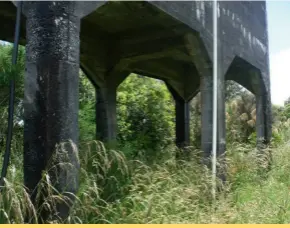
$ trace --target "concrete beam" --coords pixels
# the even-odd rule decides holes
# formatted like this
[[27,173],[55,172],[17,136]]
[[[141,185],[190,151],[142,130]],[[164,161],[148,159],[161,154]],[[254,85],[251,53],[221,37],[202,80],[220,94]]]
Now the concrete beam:
[[105,70],[103,70],[103,68],[94,67],[96,68],[92,69],[91,70],[91,66],[89,66],[85,63],[87,62],[81,62],[80,65],[81,70],[83,71],[86,76],[87,76],[94,86],[101,85],[105,83],[104,78],[100,77],[100,75],[105,75]]
[[187,51],[198,70],[200,75],[208,75],[211,70],[211,61],[206,49],[203,44],[201,39],[199,38],[197,34],[193,33],[186,33],[188,34],[184,35],[184,40]]
[[182,37],[175,37],[173,38],[168,38],[156,40],[149,41],[141,43],[134,44],[126,43],[120,43],[118,50],[120,53],[120,59],[131,59],[134,61],[143,61],[155,56],[156,55],[158,55],[158,58],[164,57],[168,56],[168,52],[171,52],[177,49],[185,47],[183,42]]
[[184,66],[185,71],[184,74],[183,83],[184,81],[184,98],[186,101],[190,101],[192,98],[196,96],[200,89],[200,75],[197,69],[194,65],[195,64],[188,64]]
[[[16,20],[15,19],[15,13],[14,17],[5,16],[1,16],[1,27],[0,40],[6,41],[11,43],[14,42],[14,32]],[[22,17],[20,29],[20,35],[19,44],[21,45],[25,45],[26,42],[25,37],[26,32],[25,28],[26,18],[24,17]]]
[[179,81],[181,78],[179,71],[174,67],[172,68],[168,67],[168,64],[163,64],[158,61],[144,61],[146,62],[141,62],[137,64],[131,64],[129,68],[132,72],[137,73],[142,75],[160,79],[164,80],[169,79],[177,81]]
[[122,43],[126,45],[135,44],[140,44],[146,42],[151,42],[154,40],[166,39],[170,39],[178,36],[182,36],[183,35],[189,31],[191,31],[192,30],[187,27],[179,24],[180,25],[175,26],[167,27],[163,29],[159,28],[141,29],[136,29],[122,33],[118,33],[118,36]]
[[76,12],[80,19],[90,14],[96,10],[100,7],[104,5],[108,2],[107,0],[104,0],[100,1],[77,1],[75,2],[75,6]]
[[[70,2],[69,6],[67,3],[59,1],[55,1],[57,2],[52,2],[49,13],[48,11],[46,16],[50,15],[49,16],[53,15],[67,17],[68,15],[73,16],[75,16],[81,19],[94,11],[106,3],[106,1],[97,1],[77,2],[79,1],[71,2]],[[23,5],[23,11],[26,16],[29,16],[29,14],[35,12],[35,11],[32,6],[35,3],[31,2],[25,2],[27,3]],[[37,10],[39,13],[43,12],[45,5],[46,7],[46,2],[41,2],[38,7]]]

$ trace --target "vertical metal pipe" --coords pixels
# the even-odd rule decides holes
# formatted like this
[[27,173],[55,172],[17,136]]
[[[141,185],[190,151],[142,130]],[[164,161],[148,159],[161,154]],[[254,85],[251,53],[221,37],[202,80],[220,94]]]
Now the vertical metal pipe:
[[[15,94],[14,96],[15,90],[15,83],[13,78],[11,79],[10,80],[10,85],[9,94],[10,92],[8,111],[8,127],[7,131],[6,148],[4,156],[3,164],[1,174],[0,183],[0,187],[4,187],[4,179],[6,176],[10,158],[11,145],[13,129],[13,124],[14,106]],[[20,32],[20,27],[22,6],[22,2],[20,1],[18,2],[17,3],[17,12],[15,30],[14,43],[12,57],[12,65],[16,65],[17,63],[18,51],[18,47]]]
[[213,120],[212,141],[212,192],[213,198],[215,201],[216,193],[216,169],[217,139],[217,66],[217,36],[217,0],[214,0],[213,3]]

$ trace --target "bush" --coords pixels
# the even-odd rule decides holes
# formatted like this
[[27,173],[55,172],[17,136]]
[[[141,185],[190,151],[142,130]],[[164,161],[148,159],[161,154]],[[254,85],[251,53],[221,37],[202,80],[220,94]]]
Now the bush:
[[[120,86],[118,89],[117,98],[118,104],[117,108],[118,116],[117,114],[118,122],[118,139],[122,146],[124,146],[129,143],[130,147],[134,150],[138,153],[145,155],[147,155],[152,158],[156,157],[156,152],[161,150],[172,143],[174,140],[174,104],[170,94],[166,86],[163,82],[149,78],[135,75],[130,75]],[[149,151],[154,154],[149,155]]]

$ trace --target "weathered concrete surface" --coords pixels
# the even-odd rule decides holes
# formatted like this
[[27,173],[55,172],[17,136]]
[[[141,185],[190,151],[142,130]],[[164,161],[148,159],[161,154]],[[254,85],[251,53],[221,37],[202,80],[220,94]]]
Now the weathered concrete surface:
[[[43,34],[36,27],[30,26],[34,19],[29,22],[27,28],[28,55],[28,63],[33,65],[28,70],[26,93],[35,98],[36,116],[32,121],[28,120],[26,129],[32,129],[26,134],[37,135],[31,132],[39,121],[44,121],[40,114],[52,113],[54,109],[61,109],[61,105],[71,98],[76,103],[77,95],[71,91],[65,99],[52,104],[53,99],[60,99],[65,91],[77,88],[77,82],[67,80],[69,70],[74,70],[70,77],[75,77],[75,70],[79,64],[76,58],[78,54],[74,36],[69,37],[62,33],[70,28],[78,35],[79,23],[81,23],[80,42],[80,58],[81,66],[98,89],[97,110],[102,110],[97,116],[97,123],[101,124],[98,131],[101,139],[114,139],[116,134],[115,99],[115,90],[129,72],[133,72],[165,80],[182,101],[187,102],[200,91],[202,99],[202,147],[206,156],[210,156],[212,141],[212,93],[213,45],[212,2],[206,1],[186,1],[166,2],[162,1],[110,2],[70,2],[61,4],[69,4],[63,10],[55,11],[51,2],[36,3],[38,14],[44,10],[43,19],[38,22],[44,27],[48,25],[55,29]],[[269,57],[265,1],[258,2],[236,1],[219,2],[218,19],[218,124],[218,154],[222,155],[225,150],[225,118],[224,89],[225,80],[234,80],[253,92],[257,98],[257,134],[267,142],[271,139],[271,109],[269,67]],[[14,19],[16,10],[11,2],[0,2],[0,19],[5,28],[0,31],[0,39],[11,41],[13,37]],[[177,133],[178,142],[188,140],[187,132],[188,127],[184,125],[186,115],[182,112],[183,108],[177,108],[178,121],[177,126],[181,133]],[[56,98],[45,99],[34,94],[34,86],[38,83],[41,92],[50,91],[53,85],[57,84]],[[55,69],[49,64],[44,64],[42,59],[51,56],[60,69],[65,69],[63,74],[60,70],[48,71]],[[56,115],[65,122],[77,108],[76,104],[70,110]],[[33,139],[29,139],[30,144],[41,154],[42,145]],[[62,23],[58,26],[51,22],[60,17],[66,18],[68,29]],[[49,78],[44,85],[37,81],[40,77]],[[35,37],[36,41],[35,45],[29,44],[30,37]],[[47,13],[40,5],[53,7]],[[76,133],[68,133],[69,137],[77,138]],[[71,128],[76,129],[75,125],[71,123],[65,129]],[[25,33],[22,33],[21,42],[25,43]],[[183,107],[186,103],[177,102],[177,106]],[[58,129],[56,133],[61,135],[63,131],[70,131]],[[25,12],[31,10],[27,2]],[[61,84],[51,81],[51,77],[56,79]],[[33,69],[36,59],[38,68]],[[38,73],[42,70],[50,73]],[[43,41],[50,45],[45,47]],[[41,52],[45,55],[36,55]],[[67,46],[71,47],[65,52]],[[25,110],[30,110],[28,105]],[[67,16],[72,15],[68,20]],[[64,11],[67,15],[62,15]]]
[[168,84],[167,83],[167,87],[174,99],[175,103],[175,120],[176,126],[175,130],[176,140],[176,145],[181,148],[183,148],[190,145],[190,106],[189,102],[185,100]]
[[[261,120],[257,127],[260,136],[269,141],[271,134],[271,106],[270,93],[268,43],[268,39],[266,17],[266,6],[264,1],[259,2],[235,1],[231,2],[225,1],[219,3],[218,19],[219,65],[219,84],[223,89],[224,83],[224,78],[234,80],[241,84],[255,94],[262,94],[264,100],[263,105],[257,110],[262,110],[259,117]],[[157,7],[190,27],[199,33],[199,37],[190,34],[186,37],[188,45],[188,50],[191,54],[192,58],[202,77],[207,77],[207,69],[211,67],[212,53],[212,2],[195,1],[197,2],[151,2]],[[212,122],[209,115],[211,104],[211,99],[209,93],[205,92],[203,100],[203,109],[202,118],[204,119],[202,127],[203,135],[204,149],[206,153],[210,153],[210,146],[205,146],[208,141],[210,145],[210,130]],[[222,101],[224,94],[220,93],[218,109],[219,131],[220,153],[224,151],[223,146],[224,137],[225,133],[224,128],[224,105]],[[201,92],[210,87],[210,80],[202,79]],[[236,61],[237,58],[242,61]]]
[[97,138],[102,141],[105,142],[111,142],[116,140],[117,127],[116,106],[116,94],[117,92],[116,87],[99,87],[97,88],[96,89],[96,126]]
[[[26,72],[25,76],[24,119],[24,182],[30,193],[34,204],[43,202],[36,202],[37,185],[42,177],[42,172],[47,169],[51,179],[51,183],[60,193],[67,194],[65,192],[76,193],[78,189],[78,181],[79,163],[77,147],[78,141],[78,109],[79,51],[80,15],[85,14],[82,10],[78,8],[76,2],[25,2],[23,8],[26,19]],[[67,218],[69,211],[69,204],[58,202],[55,214],[49,210],[49,216],[54,216],[63,219]],[[47,219],[48,213],[45,209],[40,212],[43,220]],[[62,147],[65,151],[56,150],[60,143],[68,143]],[[68,198],[72,198],[70,194]]]
[[[89,8],[93,13],[82,19],[81,44],[81,63],[93,72],[95,81],[103,79],[103,75],[114,67],[127,68],[131,71],[141,71],[150,75],[170,81],[178,88],[179,93],[183,93],[184,88],[179,83],[184,75],[184,65],[197,65],[196,61],[192,62],[192,57],[187,53],[188,47],[184,40],[185,34],[190,34],[200,41],[198,49],[193,50],[196,55],[211,59],[212,55],[212,16],[211,1],[188,1],[184,2],[180,1],[174,2],[156,1],[152,2],[99,2],[99,8],[93,12],[91,2],[77,2],[84,8]],[[227,1],[219,3],[219,22],[220,40],[224,53],[224,63],[229,66],[235,56],[240,57],[262,72],[264,81],[268,86],[269,82],[267,75],[268,53],[267,26],[265,8],[265,2]],[[11,29],[1,31],[0,39],[12,40],[13,34],[13,26],[15,11],[11,2],[1,2],[0,12],[1,20],[6,22],[5,26]],[[166,65],[166,70],[160,67]],[[202,61],[209,63],[207,59]],[[144,63],[144,67],[139,66]],[[174,62],[172,67],[169,65]]]

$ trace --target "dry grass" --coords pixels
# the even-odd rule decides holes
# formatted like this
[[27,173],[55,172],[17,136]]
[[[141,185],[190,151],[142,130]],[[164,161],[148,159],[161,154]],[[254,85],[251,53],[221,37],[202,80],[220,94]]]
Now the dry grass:
[[[227,158],[228,182],[224,184],[222,189],[219,193],[215,205],[212,205],[210,190],[211,184],[210,171],[204,166],[192,155],[190,161],[177,163],[173,157],[157,164],[148,166],[140,161],[128,161],[121,152],[108,150],[100,143],[93,142],[85,145],[80,153],[81,171],[79,192],[76,196],[76,200],[67,223],[290,223],[290,201],[289,196],[290,178],[288,174],[290,170],[290,145],[287,141],[272,151],[272,162],[270,171],[268,168],[269,156],[259,154],[256,150],[246,145],[232,145],[228,147]],[[34,209],[22,185],[22,170],[14,168],[21,167],[21,159],[14,158],[13,163],[10,167],[8,179],[5,189],[0,197],[0,223],[22,223],[28,214],[31,219],[37,217],[37,213]],[[62,200],[63,195],[51,188],[50,195],[46,202],[46,207],[52,207],[54,200]],[[46,189],[50,185],[46,180]],[[53,224],[58,221],[49,221]]]

